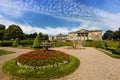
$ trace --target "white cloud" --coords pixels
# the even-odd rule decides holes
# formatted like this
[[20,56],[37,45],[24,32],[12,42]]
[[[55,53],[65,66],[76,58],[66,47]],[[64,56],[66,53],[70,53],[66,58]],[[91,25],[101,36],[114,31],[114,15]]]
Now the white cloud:
[[24,24],[20,24],[15,22],[10,21],[7,19],[3,17],[1,18],[0,19],[0,23],[5,24],[5,25],[7,29],[9,25],[14,24],[19,25],[23,31],[24,33],[28,33],[28,34],[36,32],[38,33],[41,32],[45,34],[51,35],[55,35],[61,33],[66,34],[70,31],[66,28],[56,27],[57,28],[47,27],[43,28],[37,27],[33,27],[27,24],[28,23]]
[[[21,0],[15,0],[17,1],[11,0],[0,0],[0,11],[15,18],[17,18],[21,17],[24,13],[25,12],[30,11],[43,14],[50,15],[54,17],[62,19],[73,22],[80,22],[81,24],[80,26],[76,26],[72,28],[69,29],[65,28],[58,27],[54,28],[48,27],[43,28],[35,27],[30,26],[32,25],[24,24],[19,24],[25,33],[40,32],[46,33],[48,34],[52,34],[65,33],[76,30],[83,28],[88,29],[103,29],[105,28],[112,29],[114,30],[119,28],[120,26],[120,13],[116,14],[109,13],[104,11],[93,8],[82,4],[78,2],[79,3],[74,2],[74,0],[47,0],[47,2],[46,3],[44,2],[46,0],[42,0],[38,3],[40,4],[36,4],[35,0],[25,0],[27,1]],[[8,20],[1,15],[0,16],[0,23],[2,23],[8,26],[8,25],[12,24],[16,24],[17,23]],[[43,4],[41,3],[45,3],[46,4]]]
[[98,15],[102,17],[102,20],[103,24],[107,25],[110,29],[115,30],[119,28],[120,28],[120,13],[114,14],[106,12],[101,11],[101,12],[98,13]]

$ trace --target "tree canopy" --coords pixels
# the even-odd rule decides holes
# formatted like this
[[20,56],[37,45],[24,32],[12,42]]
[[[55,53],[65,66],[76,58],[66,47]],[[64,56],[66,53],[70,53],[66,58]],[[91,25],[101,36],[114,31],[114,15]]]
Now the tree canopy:
[[0,24],[0,41],[2,39],[4,34],[5,28],[6,27],[2,24]]
[[109,30],[107,30],[103,35],[103,39],[106,40],[120,40],[120,30],[119,29],[115,31]]
[[11,25],[7,28],[5,33],[7,34],[5,35],[9,37],[9,39],[14,39],[18,37],[19,38],[21,38],[23,36],[23,32],[21,28],[17,25],[11,24],[13,25]]

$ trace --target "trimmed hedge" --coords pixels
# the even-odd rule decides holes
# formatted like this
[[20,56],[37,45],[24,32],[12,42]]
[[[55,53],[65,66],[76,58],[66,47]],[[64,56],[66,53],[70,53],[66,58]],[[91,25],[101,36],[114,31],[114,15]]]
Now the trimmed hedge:
[[12,46],[13,42],[2,42],[1,41],[0,46],[4,46],[2,47],[7,46]]
[[21,40],[20,43],[20,45],[32,45],[33,44],[33,40]]

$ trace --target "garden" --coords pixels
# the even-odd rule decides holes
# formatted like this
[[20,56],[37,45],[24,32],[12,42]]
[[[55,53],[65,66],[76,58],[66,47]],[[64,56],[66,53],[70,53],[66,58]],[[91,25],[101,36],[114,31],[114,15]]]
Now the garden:
[[104,40],[102,41],[86,41],[85,46],[88,47],[94,47],[99,50],[114,58],[120,58],[120,41]]
[[9,75],[16,79],[26,79],[33,80],[40,79],[38,80],[43,79],[41,80],[47,79],[51,79],[58,78],[71,74],[73,72],[79,67],[80,61],[75,57],[60,51],[52,50],[47,50],[41,49],[43,50],[37,50],[29,52],[28,53],[22,54],[16,58],[13,59],[5,63],[3,67],[3,71],[4,73]]

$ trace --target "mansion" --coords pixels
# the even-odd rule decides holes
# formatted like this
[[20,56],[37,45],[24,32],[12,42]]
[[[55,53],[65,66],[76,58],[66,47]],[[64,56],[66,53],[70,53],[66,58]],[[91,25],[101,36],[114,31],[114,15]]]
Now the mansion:
[[49,39],[51,41],[56,40],[60,40],[64,41],[69,40],[94,40],[95,41],[102,40],[102,30],[92,30],[80,29],[80,30],[73,32],[68,33],[67,35],[59,34],[55,36],[50,36]]

